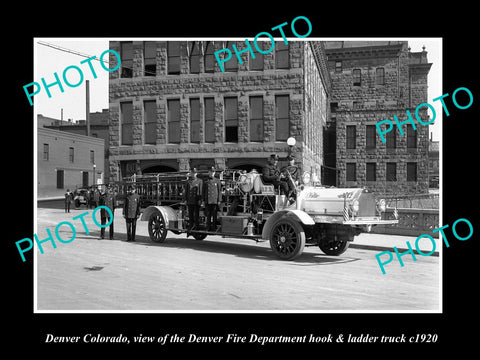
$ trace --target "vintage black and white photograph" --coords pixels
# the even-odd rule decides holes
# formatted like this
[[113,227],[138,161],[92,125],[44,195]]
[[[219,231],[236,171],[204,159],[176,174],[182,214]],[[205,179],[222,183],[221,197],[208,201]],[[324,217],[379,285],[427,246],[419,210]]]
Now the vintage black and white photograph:
[[[34,304],[36,313],[67,312],[141,312],[180,313],[184,312],[361,313],[442,313],[442,162],[442,119],[468,108],[473,98],[468,87],[442,89],[442,38],[310,38],[298,19],[298,33],[242,38],[33,38],[35,77],[25,88],[25,107],[33,102],[35,130],[35,237],[16,244],[23,260],[34,261]],[[468,237],[471,224],[465,218],[449,225],[459,239]]]

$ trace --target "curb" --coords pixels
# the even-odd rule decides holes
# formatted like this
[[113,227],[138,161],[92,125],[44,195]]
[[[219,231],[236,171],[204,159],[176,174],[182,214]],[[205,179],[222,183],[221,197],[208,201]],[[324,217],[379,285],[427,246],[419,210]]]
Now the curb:
[[[394,245],[390,247],[388,246],[374,245],[356,244],[352,242],[349,246],[350,248],[354,248],[367,250],[384,251],[391,251],[392,253]],[[438,257],[440,252],[436,251],[434,253],[429,256],[433,256]],[[400,251],[401,250],[406,251],[409,249],[407,248],[396,248]],[[419,255],[424,256],[414,249],[413,252],[417,255]]]

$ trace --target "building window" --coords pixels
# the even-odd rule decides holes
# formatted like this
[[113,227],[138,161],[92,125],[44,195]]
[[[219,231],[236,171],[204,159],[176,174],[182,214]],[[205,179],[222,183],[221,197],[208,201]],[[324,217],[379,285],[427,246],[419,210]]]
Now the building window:
[[263,115],[263,96],[251,96],[249,100],[250,100],[250,141],[261,142],[264,140]]
[[255,54],[255,58],[254,60],[251,53],[249,53],[249,70],[254,71],[260,71],[264,70],[264,58],[263,54],[256,52]]
[[417,146],[417,132],[413,127],[412,125],[408,124],[407,125],[407,148],[416,148]]
[[64,170],[57,170],[56,173],[57,177],[56,186],[57,189],[63,189],[64,187]]
[[278,69],[289,69],[289,45],[285,44],[282,40],[282,42],[275,42],[275,68]]
[[375,149],[376,147],[376,126],[374,125],[367,125],[366,128],[366,149]]
[[347,163],[346,166],[346,181],[356,181],[356,163]]
[[132,102],[125,102],[120,104],[121,112],[120,116],[121,126],[121,134],[122,138],[121,145],[133,145],[133,107]]
[[408,162],[407,165],[407,181],[417,181],[417,163],[413,162]]
[[389,149],[394,149],[397,147],[396,144],[396,135],[397,131],[395,127],[394,129],[386,134],[386,148]]
[[156,42],[144,42],[144,75],[147,76],[156,76]]
[[170,143],[180,143],[180,100],[176,99],[171,99],[167,101],[168,113],[167,111],[168,141]]
[[238,142],[238,99],[235,97],[224,97],[225,117],[225,142]]
[[190,46],[190,73],[192,73],[196,74],[200,73],[200,62],[201,56],[200,45],[197,41],[193,41]]
[[386,164],[386,181],[397,181],[397,164],[393,162],[393,163],[390,162]]
[[227,42],[226,48],[230,50],[232,55],[230,59],[224,63],[223,62],[224,70],[227,72],[233,72],[238,71],[238,60],[235,52],[232,46],[235,42],[231,41]]
[[337,73],[341,73],[342,71],[342,61],[335,61],[335,72]]
[[49,159],[49,144],[45,144],[44,142],[43,147],[43,160],[48,161]]
[[69,147],[69,161],[70,163],[74,163],[74,149],[73,147]]
[[133,76],[133,43],[131,42],[121,42],[120,45],[121,68],[121,77],[124,78],[132,78]]
[[385,83],[385,73],[384,68],[377,68],[376,71],[376,84],[379,85],[384,85]]
[[148,100],[144,102],[144,144],[156,144],[156,100]]
[[192,98],[191,100],[190,98],[190,142],[193,143],[200,143],[200,99],[196,98]]
[[290,127],[289,104],[289,95],[276,95],[275,98],[275,112],[276,120],[275,124],[276,136],[276,141],[286,141],[290,134]]
[[354,125],[350,125],[346,126],[346,148],[349,149],[355,149],[356,147],[356,126]]
[[204,98],[204,121],[205,121],[204,125],[205,143],[215,143],[215,127],[214,98]]
[[95,159],[94,150],[90,150],[90,164],[95,164]]
[[88,187],[89,179],[89,172],[87,171],[82,171],[82,185],[84,188]]
[[361,70],[359,69],[354,69],[353,72],[353,86],[361,86]]
[[167,48],[168,68],[168,74],[180,74],[180,42],[178,41],[171,41],[167,42]]
[[338,102],[331,102],[330,105],[330,112],[333,114],[337,112],[338,108]]
[[204,59],[204,71],[207,73],[213,73],[214,71],[215,60],[214,57],[214,47],[213,42],[207,42]]
[[376,181],[376,163],[366,163],[366,181]]

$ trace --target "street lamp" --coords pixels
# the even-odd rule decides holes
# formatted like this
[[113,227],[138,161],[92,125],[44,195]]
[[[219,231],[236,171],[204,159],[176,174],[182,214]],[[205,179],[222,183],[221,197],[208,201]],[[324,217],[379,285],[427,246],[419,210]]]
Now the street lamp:
[[93,171],[92,182],[92,186],[95,186],[95,175],[96,165],[97,164],[93,163]]
[[296,139],[293,137],[289,137],[287,140],[287,145],[289,146],[288,153],[289,157],[291,155],[293,151],[293,147],[294,147],[296,143]]

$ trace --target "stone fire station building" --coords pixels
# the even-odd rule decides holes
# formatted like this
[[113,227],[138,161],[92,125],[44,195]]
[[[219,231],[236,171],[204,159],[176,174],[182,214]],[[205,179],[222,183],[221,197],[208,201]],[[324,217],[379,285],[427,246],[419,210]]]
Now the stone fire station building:
[[[302,171],[315,172],[322,184],[343,187],[367,187],[378,192],[401,193],[424,193],[428,191],[428,126],[418,126],[415,131],[410,124],[403,124],[404,136],[396,129],[386,134],[386,143],[382,142],[374,124],[397,115],[400,122],[406,120],[406,109],[414,115],[416,106],[427,101],[427,75],[432,64],[427,61],[427,52],[411,53],[407,41],[312,41],[290,40],[288,46],[281,40],[276,42],[274,50],[266,54],[255,53],[255,58],[247,51],[241,54],[242,63],[236,59],[232,44],[240,51],[246,48],[245,41],[111,41],[109,47],[121,55],[121,66],[109,76],[109,160],[110,180],[118,180],[129,175],[153,172],[187,170],[193,167],[204,169],[209,167],[224,168],[259,169],[264,166],[269,155],[275,153],[284,161],[288,152],[287,138],[294,136],[296,160]],[[232,59],[223,63],[226,72],[221,71],[213,53],[227,47],[232,51]],[[117,57],[110,53],[110,69],[117,65]],[[271,48],[270,41],[259,41],[265,51]],[[423,107],[420,116],[427,123],[428,115]]]
[[[297,163],[303,171],[312,171],[320,176],[323,159],[323,127],[327,122],[329,79],[323,42],[291,41],[286,45],[281,41],[277,41],[273,50],[267,54],[255,53],[255,58],[247,51],[241,55],[243,64],[238,61],[232,49],[232,59],[224,63],[225,72],[221,71],[213,53],[226,47],[231,49],[234,42],[239,52],[247,47],[244,41],[111,41],[109,46],[121,56],[121,67],[110,74],[109,88],[110,138],[110,180],[116,180],[137,173],[186,170],[190,168],[206,169],[211,166],[221,168],[262,169],[269,155],[275,153],[284,161],[288,153],[287,137],[296,138],[295,152]],[[265,51],[271,48],[271,41],[258,41]],[[110,69],[118,62],[112,52]]]

